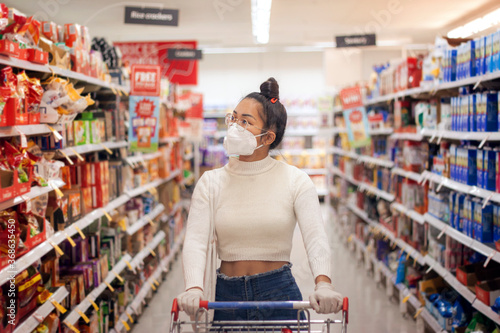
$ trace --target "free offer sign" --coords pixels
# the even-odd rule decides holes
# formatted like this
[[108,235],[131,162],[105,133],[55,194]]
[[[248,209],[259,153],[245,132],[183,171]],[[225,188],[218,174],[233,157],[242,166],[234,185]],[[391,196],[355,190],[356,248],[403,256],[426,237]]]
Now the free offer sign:
[[160,96],[160,66],[154,65],[133,65],[131,69],[131,95],[154,96]]

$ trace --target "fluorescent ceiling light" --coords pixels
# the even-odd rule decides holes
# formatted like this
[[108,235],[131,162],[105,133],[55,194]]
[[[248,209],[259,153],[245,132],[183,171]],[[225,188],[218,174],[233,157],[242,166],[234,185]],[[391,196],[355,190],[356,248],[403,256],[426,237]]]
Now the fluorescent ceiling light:
[[480,32],[488,29],[500,23],[500,8],[488,14],[487,14],[480,18],[478,18],[464,25],[454,29],[447,33],[448,38],[465,38],[471,36]]
[[272,0],[252,0],[251,5],[252,27],[252,31],[255,43],[260,44],[267,44],[269,41],[270,17]]

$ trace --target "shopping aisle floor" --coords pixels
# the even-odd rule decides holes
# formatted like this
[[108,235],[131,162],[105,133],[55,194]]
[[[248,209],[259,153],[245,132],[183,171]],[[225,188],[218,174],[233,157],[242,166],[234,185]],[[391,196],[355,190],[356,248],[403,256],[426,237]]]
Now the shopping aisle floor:
[[[369,277],[363,267],[358,264],[354,254],[338,241],[333,228],[327,228],[332,245],[333,263],[333,279],[335,287],[350,299],[350,309],[348,331],[358,333],[362,332],[379,333],[416,333],[416,325],[412,318],[403,318],[396,303],[390,301],[386,295],[384,287],[378,287],[371,276]],[[134,328],[132,333],[163,333],[168,332],[170,323],[170,312],[173,299],[182,292],[184,286],[182,269],[181,256],[176,260],[165,281],[161,286]],[[294,237],[294,246],[292,250],[291,260],[293,265],[292,271],[306,301],[314,288],[313,281],[299,229],[297,228]],[[312,311],[312,319],[326,319],[327,315],[319,315]],[[332,332],[340,332],[340,327],[333,327]],[[340,315],[336,315],[332,318],[340,318]]]

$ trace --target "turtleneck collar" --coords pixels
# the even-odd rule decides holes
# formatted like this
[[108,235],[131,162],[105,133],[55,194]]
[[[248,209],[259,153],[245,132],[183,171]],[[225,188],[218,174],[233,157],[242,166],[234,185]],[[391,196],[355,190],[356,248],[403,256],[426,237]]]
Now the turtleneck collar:
[[269,156],[261,160],[252,162],[247,162],[241,161],[235,157],[230,157],[228,164],[225,165],[225,168],[228,172],[239,175],[257,175],[268,171],[274,166],[277,161]]

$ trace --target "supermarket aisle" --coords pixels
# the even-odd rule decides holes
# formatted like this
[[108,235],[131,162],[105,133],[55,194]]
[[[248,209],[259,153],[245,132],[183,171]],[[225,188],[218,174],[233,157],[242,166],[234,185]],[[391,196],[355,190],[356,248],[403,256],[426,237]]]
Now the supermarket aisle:
[[[368,276],[363,268],[358,266],[354,255],[341,244],[333,234],[333,228],[327,228],[331,240],[334,266],[333,281],[338,290],[350,298],[350,315],[349,332],[361,332],[368,331],[372,333],[416,333],[416,326],[414,320],[403,318],[399,312],[398,305],[390,302],[384,288],[378,289],[374,281]],[[139,324],[133,329],[133,333],[163,333],[168,332],[170,320],[170,311],[173,298],[183,290],[183,281],[182,264],[180,258],[174,263],[166,281],[161,285],[159,292],[153,299],[144,313],[139,319]],[[297,228],[295,232],[291,259],[293,264],[292,270],[305,300],[312,291],[314,286],[299,229]],[[329,317],[312,312],[312,319],[319,319]],[[341,332],[335,326],[332,332]],[[339,314],[335,317],[340,318]]]

